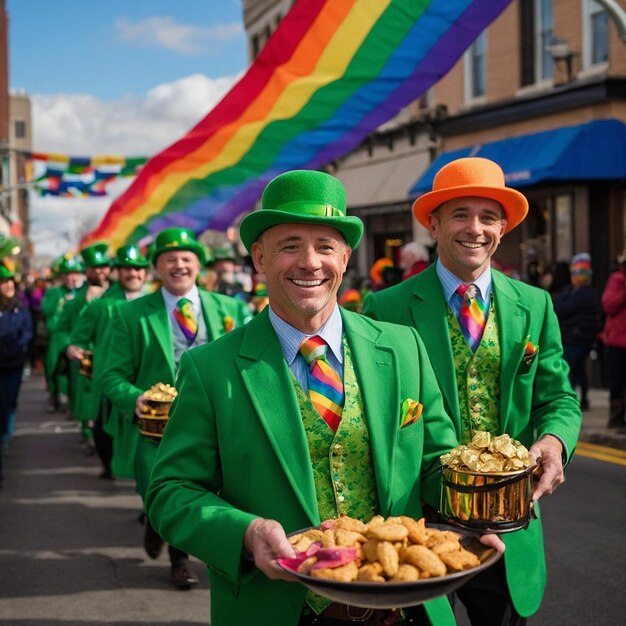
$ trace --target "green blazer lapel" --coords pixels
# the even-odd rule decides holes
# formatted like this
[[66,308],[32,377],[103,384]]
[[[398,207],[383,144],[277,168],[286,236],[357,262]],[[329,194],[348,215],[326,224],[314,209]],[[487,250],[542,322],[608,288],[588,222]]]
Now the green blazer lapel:
[[460,413],[458,399],[458,391],[455,376],[455,369],[447,318],[448,309],[440,282],[435,269],[435,263],[417,276],[410,306],[413,323],[426,347],[428,355],[436,375],[444,399],[445,405],[455,423],[457,432],[460,432]]
[[208,340],[212,341],[225,334],[224,327],[224,323],[223,319],[224,315],[218,302],[217,303],[210,293],[199,290],[200,299],[202,304],[202,311],[209,335]]
[[501,358],[500,383],[501,398],[500,405],[500,421],[502,432],[506,432],[509,416],[509,410],[513,385],[519,366],[521,362],[528,337],[530,321],[530,310],[521,302],[520,293],[515,289],[513,281],[496,271],[492,271],[495,308],[498,323]]
[[160,291],[158,291],[145,297],[146,317],[151,330],[157,343],[160,347],[171,371],[172,375],[175,371],[172,334],[167,312],[163,298]]
[[399,427],[400,406],[401,402],[399,384],[398,364],[395,351],[389,346],[379,344],[379,331],[368,323],[364,323],[358,315],[342,310],[345,332],[353,354],[353,362],[363,402],[369,432],[379,500],[382,513],[389,515],[392,507],[390,487],[393,483],[393,469],[394,447]]
[[308,516],[312,525],[316,525],[320,522],[307,439],[302,424],[300,410],[295,391],[290,382],[290,373],[279,342],[269,320],[269,313],[265,310],[250,322],[241,330],[244,334],[239,354],[236,359],[246,390],[264,428],[273,450],[303,509]]

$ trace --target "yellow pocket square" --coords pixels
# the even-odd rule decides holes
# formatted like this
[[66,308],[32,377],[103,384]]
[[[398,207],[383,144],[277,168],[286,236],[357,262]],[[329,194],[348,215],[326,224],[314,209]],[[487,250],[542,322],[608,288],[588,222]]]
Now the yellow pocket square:
[[418,421],[422,414],[423,406],[422,404],[414,400],[408,398],[403,401],[401,411],[402,409],[400,427],[404,428],[417,421]]

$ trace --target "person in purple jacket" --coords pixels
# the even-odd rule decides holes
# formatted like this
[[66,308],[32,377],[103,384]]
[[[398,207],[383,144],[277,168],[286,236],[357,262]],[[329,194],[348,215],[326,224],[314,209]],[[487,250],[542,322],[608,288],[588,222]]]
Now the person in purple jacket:
[[28,349],[32,336],[32,326],[30,313],[17,292],[15,280],[14,264],[10,258],[2,258],[0,262],[0,487],[2,483],[2,451],[10,439],[14,429],[16,406],[24,367],[28,354]]

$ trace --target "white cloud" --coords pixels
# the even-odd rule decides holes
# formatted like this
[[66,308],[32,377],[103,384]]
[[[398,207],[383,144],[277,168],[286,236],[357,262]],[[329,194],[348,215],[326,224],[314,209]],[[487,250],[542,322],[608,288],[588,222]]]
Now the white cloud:
[[[31,95],[34,151],[67,154],[74,156],[90,156],[106,154],[120,156],[150,157],[177,141],[208,113],[230,89],[237,77],[226,77],[213,79],[197,74],[173,82],[156,86],[144,96],[135,96],[109,102],[84,94]],[[122,179],[109,187],[111,195],[104,198],[70,199],[31,195],[31,231],[37,255],[59,255],[76,245],[86,222],[95,226],[114,198],[122,192],[132,180]]]
[[116,21],[115,28],[120,40],[133,45],[139,45],[153,47],[162,47],[186,55],[200,55],[208,53],[213,53],[218,49],[221,42],[226,42],[240,37],[243,31],[242,24],[236,22],[205,27],[189,24],[178,23],[173,18],[166,16],[154,16],[134,23],[122,18]]

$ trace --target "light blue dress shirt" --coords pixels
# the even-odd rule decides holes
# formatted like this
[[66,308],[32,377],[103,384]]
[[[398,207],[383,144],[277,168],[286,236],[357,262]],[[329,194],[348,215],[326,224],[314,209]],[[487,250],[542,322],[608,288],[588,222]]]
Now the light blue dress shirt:
[[269,319],[277,335],[282,348],[285,359],[292,373],[304,391],[308,394],[308,366],[304,358],[299,352],[300,347],[303,341],[313,336],[319,336],[324,339],[329,346],[326,357],[328,362],[335,370],[343,381],[343,324],[338,305],[335,307],[330,317],[315,334],[305,334],[280,318],[269,306]]
[[[444,296],[455,316],[459,319],[461,306],[461,297],[456,294],[456,290],[460,284],[465,282],[452,273],[441,263],[437,259],[436,266],[436,270],[444,292]],[[489,303],[492,290],[492,280],[491,269],[489,266],[473,283],[478,289],[477,297],[484,303]],[[489,307],[487,308],[487,318]]]

